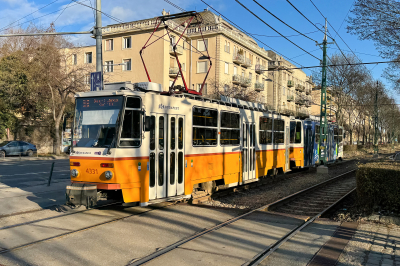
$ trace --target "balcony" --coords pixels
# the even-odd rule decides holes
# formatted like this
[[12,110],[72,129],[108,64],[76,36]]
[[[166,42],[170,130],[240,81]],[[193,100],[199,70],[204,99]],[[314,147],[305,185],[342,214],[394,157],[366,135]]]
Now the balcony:
[[298,84],[297,84],[295,88],[297,90],[301,92],[304,92],[305,90],[305,86]]
[[255,72],[258,74],[263,74],[264,70],[266,70],[266,67],[262,66],[264,65],[256,64],[255,67]]
[[242,77],[241,80],[242,81],[241,84],[242,87],[250,87],[251,85],[251,79],[247,77]]
[[298,107],[296,111],[297,115],[297,116],[302,117],[308,117],[309,115],[309,110],[307,108],[301,107],[299,109]]
[[287,86],[289,87],[293,87],[294,86],[294,82],[292,80],[288,80]]
[[233,75],[232,78],[232,83],[235,84],[240,85],[241,83],[241,76],[239,75]]
[[269,61],[268,66],[268,67],[273,69],[278,67],[281,66],[281,62],[279,61]]
[[[176,54],[178,55],[182,55],[183,53],[183,48],[180,46],[176,46]],[[172,45],[170,45],[169,51],[170,55],[174,55],[173,56],[175,55],[174,50],[174,46]]]
[[255,85],[255,91],[264,91],[264,83],[258,82],[256,82]]
[[287,97],[287,101],[291,102],[292,101],[294,100],[294,95],[292,94],[288,94]]
[[280,113],[287,115],[288,115],[290,116],[295,114],[295,111],[289,108],[287,108],[283,107],[282,109],[281,107]]
[[232,57],[233,62],[240,65],[244,64],[244,58],[242,54],[241,54],[235,53],[237,54],[233,54],[233,59]]
[[252,66],[252,63],[250,59],[248,58],[244,58],[244,64],[243,62],[242,66],[247,68]]
[[169,70],[169,75],[171,78],[175,78],[178,74],[179,72],[179,68],[177,67],[170,67]]

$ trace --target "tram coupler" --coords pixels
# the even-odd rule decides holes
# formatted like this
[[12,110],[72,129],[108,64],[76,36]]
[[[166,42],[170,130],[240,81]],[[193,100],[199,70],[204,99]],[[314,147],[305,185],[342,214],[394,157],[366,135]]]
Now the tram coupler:
[[96,185],[81,183],[72,183],[72,184],[66,187],[66,204],[68,205],[72,205],[77,206],[84,205],[88,209],[96,205],[97,205],[97,187]]

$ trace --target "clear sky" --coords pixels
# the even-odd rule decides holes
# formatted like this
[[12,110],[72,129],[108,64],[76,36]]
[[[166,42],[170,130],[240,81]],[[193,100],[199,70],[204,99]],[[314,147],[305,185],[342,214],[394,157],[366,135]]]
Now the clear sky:
[[[46,27],[53,21],[57,31],[77,31],[90,30],[94,25],[94,17],[93,10],[78,4],[70,0],[0,0],[2,11],[0,17],[0,31],[13,26],[27,27],[31,23]],[[301,50],[291,43],[283,38],[277,33],[255,17],[233,0],[203,0],[248,32],[253,34],[263,42],[287,58],[292,58],[296,65],[311,66],[318,65],[319,61]],[[357,36],[347,33],[347,19],[354,0],[312,0],[351,49],[355,52],[362,62],[387,61],[380,57],[372,41],[360,41]],[[163,9],[172,13],[181,12],[170,4],[162,0],[102,0],[102,11],[125,22],[159,16]],[[260,4],[289,25],[313,39],[322,42],[323,38],[323,33],[319,31],[296,11],[286,0],[257,0]],[[252,0],[239,0],[267,23],[285,36],[298,45],[318,58],[322,58],[322,50],[317,47],[313,41],[301,36],[291,36],[299,34],[277,20],[261,8]],[[323,26],[325,20],[309,0],[291,0],[292,4],[296,6],[306,17],[319,27]],[[199,0],[169,0],[183,9],[201,11],[208,7]],[[381,76],[386,64],[366,66],[372,71],[374,78],[382,80],[390,90],[390,85]],[[94,41],[90,36],[76,35],[70,37],[76,44],[85,45],[93,45]],[[334,37],[338,45],[346,54],[352,52],[329,25],[329,34]],[[339,52],[336,45],[329,45],[328,55]],[[103,16],[103,26],[117,22]],[[95,0],[82,0],[81,2],[88,5],[94,6]],[[308,75],[312,74],[310,70],[304,70]],[[262,48],[266,45],[258,43]]]

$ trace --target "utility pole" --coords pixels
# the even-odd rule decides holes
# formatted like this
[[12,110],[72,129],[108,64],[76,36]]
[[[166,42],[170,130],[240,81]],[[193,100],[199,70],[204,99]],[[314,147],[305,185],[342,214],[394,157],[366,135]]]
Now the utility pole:
[[395,133],[394,126],[395,128],[394,119],[394,113],[395,109],[393,107],[392,118],[392,131],[391,138],[392,148],[394,151],[394,131]]
[[327,139],[328,127],[326,109],[327,95],[326,91],[327,59],[327,21],[325,18],[325,33],[323,41],[323,48],[322,73],[321,94],[320,117],[320,127],[319,150],[319,159],[320,163],[326,163],[326,141]]
[[378,103],[377,105],[378,99],[378,86],[379,84],[377,80],[377,83],[375,99],[374,114],[375,112],[374,130],[374,157],[378,156],[378,136]]
[[96,71],[101,73],[101,84],[100,89],[103,89],[103,73],[102,52],[102,27],[101,6],[101,0],[96,0],[96,24],[94,29],[96,42]]

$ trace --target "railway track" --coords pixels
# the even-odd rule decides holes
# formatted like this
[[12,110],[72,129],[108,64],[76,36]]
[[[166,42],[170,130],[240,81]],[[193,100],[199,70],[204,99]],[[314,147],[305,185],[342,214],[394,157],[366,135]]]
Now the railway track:
[[[145,264],[159,257],[164,255],[185,244],[196,239],[200,238],[205,235],[220,229],[247,217],[252,214],[258,211],[269,211],[274,208],[275,212],[281,210],[291,212],[291,208],[293,208],[300,203],[306,206],[302,211],[302,215],[309,214],[314,216],[306,218],[304,222],[292,230],[280,239],[257,255],[245,265],[257,265],[271,254],[287,241],[343,199],[355,189],[355,182],[348,181],[355,178],[356,169],[350,171],[308,188],[284,198],[273,203],[247,212],[215,226],[209,228],[197,234],[168,246],[141,259],[132,262],[128,265],[133,266]],[[330,189],[335,189],[331,197],[318,197],[323,194]],[[312,205],[306,201],[312,199]],[[342,181],[346,184],[341,185]]]
[[[251,189],[261,189],[266,186],[270,186],[289,179],[299,178],[310,173],[309,170],[311,168],[302,168],[300,169],[295,169],[288,173],[278,175],[270,176],[266,178],[262,178],[257,182],[250,183],[230,188],[226,188],[218,190],[212,193],[212,195],[208,195],[204,193],[199,193],[201,194],[193,196],[192,204],[201,204],[212,199],[216,199],[220,198],[239,192],[245,191]],[[346,165],[350,163],[357,161],[353,159],[352,160],[348,160],[335,163],[327,164],[328,168],[335,168]]]

